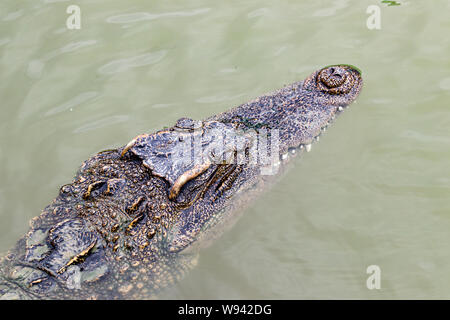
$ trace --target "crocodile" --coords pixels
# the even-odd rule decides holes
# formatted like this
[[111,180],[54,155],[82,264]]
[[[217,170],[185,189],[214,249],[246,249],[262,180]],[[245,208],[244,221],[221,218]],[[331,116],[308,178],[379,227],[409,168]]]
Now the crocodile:
[[350,65],[341,64],[328,66],[314,72],[303,81],[297,82],[224,112],[202,120],[181,118],[171,127],[135,137],[127,145],[98,153],[82,163],[72,182],[61,187],[57,196],[39,215],[31,220],[29,230],[0,261],[0,299],[155,299],[161,290],[176,283],[197,263],[200,248],[207,246],[233,225],[249,203],[277,180],[297,155],[310,150],[312,144],[338,115],[359,96],[363,83],[360,70]]

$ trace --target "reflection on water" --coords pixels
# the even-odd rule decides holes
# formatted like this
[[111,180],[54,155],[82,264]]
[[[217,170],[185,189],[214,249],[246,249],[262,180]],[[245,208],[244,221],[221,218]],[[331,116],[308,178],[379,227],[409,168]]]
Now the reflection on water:
[[166,54],[167,50],[161,50],[159,51],[145,54],[128,58],[116,60],[110,62],[105,65],[101,66],[98,70],[99,73],[104,74],[111,74],[123,72],[128,70],[131,68],[140,67],[152,64],[157,63],[162,59],[163,59]]
[[146,12],[140,12],[120,15],[109,17],[105,20],[109,23],[121,23],[119,24],[137,22],[147,20],[152,20],[167,17],[188,17],[193,16],[207,12],[211,9],[208,8],[204,8],[202,9],[198,9],[187,12],[182,11],[153,14]]
[[[283,179],[246,211],[236,226],[213,245],[201,253],[198,266],[178,285],[161,294],[167,298],[449,298],[450,190],[448,163],[450,156],[450,114],[447,107],[450,94],[449,30],[448,1],[419,2],[401,1],[401,6],[389,6],[378,1],[248,1],[214,2],[202,0],[184,1],[77,1],[82,13],[81,30],[69,30],[65,27],[67,6],[73,1],[48,0],[28,1],[3,0],[0,5],[0,95],[2,103],[0,122],[0,250],[4,252],[28,229],[28,221],[53,199],[60,185],[69,182],[82,161],[98,151],[123,145],[136,135],[170,125],[183,116],[201,119],[303,78],[322,66],[338,63],[350,63],[362,69],[365,87],[357,103],[351,106]],[[380,5],[381,30],[367,30],[367,6]],[[381,290],[367,290],[368,265],[381,266]]]

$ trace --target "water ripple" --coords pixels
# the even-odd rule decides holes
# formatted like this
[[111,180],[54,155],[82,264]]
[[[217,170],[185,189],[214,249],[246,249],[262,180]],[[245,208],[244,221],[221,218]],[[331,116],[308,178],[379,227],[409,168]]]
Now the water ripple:
[[7,38],[0,39],[0,46],[4,45],[10,42],[11,41],[10,38],[7,37]]
[[98,96],[98,92],[94,91],[87,91],[89,92],[84,92],[78,95],[66,102],[56,107],[49,110],[45,115],[47,117],[67,110],[71,111],[74,107],[94,98]]
[[23,15],[23,11],[22,10],[18,10],[20,11],[12,12],[6,15],[7,16],[3,18],[3,21],[11,21],[15,20]]
[[445,78],[440,81],[439,86],[442,90],[450,90],[450,77],[446,78]]
[[158,103],[160,104],[155,104],[151,106],[152,108],[157,109],[168,108],[173,106],[175,104],[165,103]]
[[210,8],[199,8],[201,9],[196,9],[188,12],[184,11],[170,12],[156,14],[152,14],[147,12],[138,12],[129,14],[125,14],[108,17],[106,21],[109,23],[116,23],[123,24],[142,21],[151,20],[168,17],[183,17],[194,16],[200,14],[206,13],[206,12],[210,11]]
[[167,53],[167,50],[162,50],[153,52],[129,58],[114,60],[102,66],[97,71],[102,74],[111,74],[118,73],[126,71],[131,68],[143,66],[153,64],[158,62],[164,58]]
[[27,75],[31,78],[40,78],[46,63],[52,59],[65,53],[73,52],[81,48],[92,45],[98,42],[95,40],[84,40],[86,41],[72,42],[56,50],[49,52],[40,59],[35,59],[31,60],[28,64]]
[[212,96],[202,97],[196,100],[196,102],[201,103],[212,103],[228,101],[237,99],[245,95],[246,94],[239,94],[231,96],[224,95],[216,96]]
[[323,17],[332,16],[336,14],[338,10],[342,9],[348,6],[348,0],[338,0],[334,2],[333,6],[328,7],[323,9],[318,10],[315,12],[314,12],[313,16],[318,16]]
[[96,44],[98,40],[84,40],[86,41],[72,42],[58,49],[47,54],[44,59],[49,60],[57,56],[65,53],[72,52],[84,47]]
[[105,118],[102,118],[98,120],[96,120],[77,128],[72,132],[75,133],[80,133],[89,131],[97,129],[111,125],[120,123],[125,122],[129,120],[129,116],[127,115],[116,115]]
[[248,13],[247,16],[249,18],[251,18],[263,16],[267,15],[269,11],[268,8],[261,8],[257,9]]
[[36,60],[31,60],[28,65],[27,72],[28,77],[37,79],[41,77],[45,64],[44,62],[38,59],[34,59]]
[[62,2],[66,2],[70,0],[44,0],[44,3],[53,3]]

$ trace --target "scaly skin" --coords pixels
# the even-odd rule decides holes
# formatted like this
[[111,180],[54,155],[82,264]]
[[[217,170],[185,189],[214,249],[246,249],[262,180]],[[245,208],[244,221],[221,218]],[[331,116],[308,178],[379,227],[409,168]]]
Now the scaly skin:
[[[311,144],[342,109],[355,100],[362,87],[361,73],[353,67],[345,65],[328,66],[316,72],[304,80],[202,121],[181,118],[174,127],[151,134],[140,135],[124,147],[99,153],[83,163],[72,183],[62,187],[56,199],[31,221],[30,230],[0,262],[0,297],[4,299],[142,299],[154,297],[160,289],[176,282],[196,263],[199,248],[206,245],[216,238],[235,221],[249,201],[266,189],[276,176],[262,174],[267,163],[250,163],[251,148],[255,145],[254,135],[265,131],[278,132],[279,151],[275,154],[278,160],[269,167],[285,169],[291,155],[310,148]],[[205,156],[198,161],[176,162],[175,156],[184,140],[193,141],[197,138],[209,149]],[[214,137],[218,131],[225,139],[225,149],[220,150]],[[275,140],[269,140],[268,149],[276,151]],[[240,144],[232,145],[228,139],[236,139]],[[240,153],[243,157],[239,162],[234,157]]]

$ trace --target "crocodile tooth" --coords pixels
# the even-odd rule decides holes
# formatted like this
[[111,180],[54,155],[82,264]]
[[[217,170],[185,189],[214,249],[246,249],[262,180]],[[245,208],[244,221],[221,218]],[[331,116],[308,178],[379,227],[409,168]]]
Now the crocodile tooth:
[[315,139],[317,140],[315,141],[319,141],[319,137],[320,138],[318,135]]
[[286,154],[282,154],[280,158],[282,159],[280,160],[286,160],[288,157],[288,153],[284,153]]
[[338,111],[343,111],[343,107],[341,106],[339,106],[338,109]]
[[312,145],[311,144],[307,144],[306,146],[305,144],[305,150],[308,152],[312,151],[311,150]]
[[296,153],[296,149],[294,148],[290,148],[289,151],[291,154],[291,155],[295,155]]

